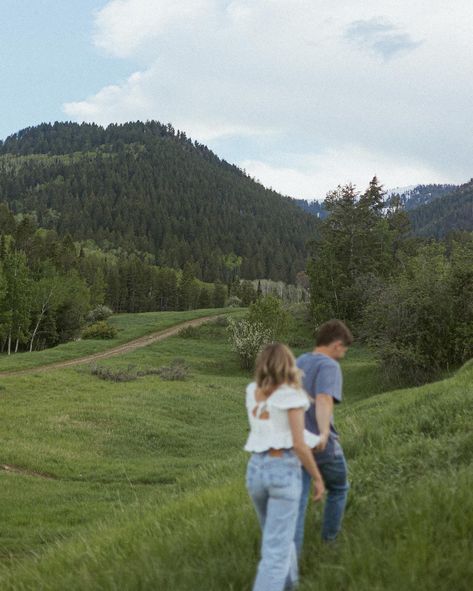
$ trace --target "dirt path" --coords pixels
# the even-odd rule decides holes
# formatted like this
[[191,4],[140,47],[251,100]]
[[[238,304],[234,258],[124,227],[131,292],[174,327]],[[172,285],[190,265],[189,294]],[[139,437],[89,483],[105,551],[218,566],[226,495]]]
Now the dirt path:
[[25,476],[32,476],[37,478],[41,478],[55,481],[56,477],[49,474],[37,472],[29,470],[16,466],[5,464],[0,464],[0,470],[6,472],[10,474],[17,474]]
[[175,335],[182,329],[190,326],[195,327],[202,325],[211,320],[215,320],[219,315],[203,317],[184,322],[166,329],[146,335],[110,349],[83,357],[20,370],[0,372],[0,377],[7,376],[16,376],[47,371],[60,368],[75,366],[128,353],[137,349],[142,348]]

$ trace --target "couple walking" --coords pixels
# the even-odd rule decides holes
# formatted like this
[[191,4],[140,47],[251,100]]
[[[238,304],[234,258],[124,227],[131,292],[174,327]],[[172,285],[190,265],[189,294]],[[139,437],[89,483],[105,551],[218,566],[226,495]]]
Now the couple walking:
[[313,480],[313,501],[320,501],[326,492],[321,538],[328,543],[335,539],[341,527],[348,489],[346,462],[333,421],[333,405],[342,401],[342,375],[338,360],[342,359],[353,339],[349,330],[340,320],[332,320],[321,325],[317,333],[315,351],[301,355],[296,361],[288,348],[280,343],[272,343],[261,352],[256,363],[255,380],[246,389],[246,404],[251,431],[244,449],[252,453],[247,468],[246,483],[262,529],[261,559],[252,591],[279,591],[294,589],[298,580],[298,560],[302,551],[305,515]]

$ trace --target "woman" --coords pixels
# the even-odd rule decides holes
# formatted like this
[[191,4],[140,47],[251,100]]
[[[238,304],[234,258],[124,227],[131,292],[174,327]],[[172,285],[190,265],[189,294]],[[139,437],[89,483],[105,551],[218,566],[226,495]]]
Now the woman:
[[319,437],[304,430],[304,412],[310,407],[309,399],[301,387],[300,374],[296,366],[294,357],[287,347],[279,343],[272,343],[261,352],[256,362],[255,381],[247,386],[246,403],[250,427],[250,433],[244,449],[252,453],[248,465],[246,481],[248,490],[255,507],[262,530],[261,558],[252,591],[279,591],[294,588],[298,578],[298,569],[294,537],[301,493],[301,462],[314,480],[314,501],[320,500],[324,492],[323,481],[310,449],[318,444]]

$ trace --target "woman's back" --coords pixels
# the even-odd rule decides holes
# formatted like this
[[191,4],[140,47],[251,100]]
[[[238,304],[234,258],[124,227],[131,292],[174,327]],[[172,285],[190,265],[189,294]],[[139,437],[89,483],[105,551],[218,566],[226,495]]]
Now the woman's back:
[[[294,445],[288,415],[288,409],[302,408],[305,412],[310,405],[308,397],[302,389],[285,384],[278,386],[268,398],[258,393],[257,382],[251,382],[246,389],[246,405],[250,429],[250,433],[245,446],[246,451],[259,453],[272,449],[291,449]],[[318,437],[314,436],[314,440],[306,443],[316,445]],[[306,437],[311,434],[305,433]]]

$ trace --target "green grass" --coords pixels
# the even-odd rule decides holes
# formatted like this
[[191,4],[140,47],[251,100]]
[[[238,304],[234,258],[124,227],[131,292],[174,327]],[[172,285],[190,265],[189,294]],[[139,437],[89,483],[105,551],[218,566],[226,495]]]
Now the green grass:
[[[249,376],[241,371],[229,347],[222,327],[208,324],[190,338],[175,337],[102,364],[117,368],[132,364],[145,368],[160,366],[179,356],[191,365],[191,377],[185,382],[165,382],[155,375],[123,384],[100,381],[82,369],[71,369],[19,378],[4,378],[0,399],[3,420],[1,461],[52,475],[55,479],[0,473],[2,516],[0,532],[0,588],[7,591],[27,589],[229,591],[249,591],[258,559],[259,534],[255,516],[243,485],[246,456],[241,450],[247,432],[243,395]],[[337,421],[349,462],[352,486],[343,535],[336,548],[325,548],[319,543],[320,507],[311,507],[308,516],[301,591],[462,590],[471,589],[473,540],[473,433],[473,364],[449,379],[414,389],[379,394],[376,366],[362,349],[354,349],[344,363],[346,404],[337,407]]]
[[190,319],[206,316],[230,313],[242,314],[241,309],[223,309],[208,309],[174,312],[152,312],[132,314],[115,314],[108,320],[118,331],[117,337],[113,339],[91,339],[69,342],[46,350],[20,353],[10,355],[0,354],[0,378],[2,371],[12,371],[30,368],[72,359],[103,351],[153,332],[165,329]]
[[[211,325],[200,328],[196,338],[174,337],[121,357],[104,360],[99,364],[117,368],[133,364],[140,368],[161,367],[179,356],[189,362],[191,375],[187,381],[167,382],[156,376],[141,377],[134,382],[120,383],[107,382],[90,375],[88,366],[21,376],[3,378],[0,399],[2,418],[2,447],[0,463],[48,475],[51,479],[0,472],[1,505],[8,508],[2,516],[0,535],[0,556],[20,555],[41,550],[53,540],[76,533],[80,527],[114,514],[131,504],[140,504],[152,499],[156,502],[163,496],[174,496],[195,483],[190,476],[209,462],[226,464],[227,452],[239,453],[241,448],[241,426],[244,419],[240,395],[247,380],[227,344],[224,328]],[[239,420],[229,429],[225,419],[229,415],[239,416]]]

